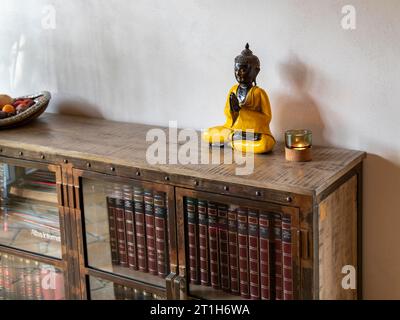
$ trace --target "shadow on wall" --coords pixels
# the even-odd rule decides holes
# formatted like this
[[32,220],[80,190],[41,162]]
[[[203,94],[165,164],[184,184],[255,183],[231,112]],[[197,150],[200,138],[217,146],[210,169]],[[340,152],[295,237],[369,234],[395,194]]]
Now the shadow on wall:
[[100,107],[86,101],[82,99],[72,98],[62,98],[61,95],[57,95],[52,103],[52,112],[69,115],[73,115],[94,118],[104,119],[104,117],[100,111]]
[[400,222],[400,208],[399,204],[400,188],[400,165],[374,154],[368,154],[364,164],[363,217],[363,287],[364,299],[400,299],[400,279],[398,272],[400,265],[400,252],[397,247],[400,242],[400,234],[399,230]]
[[283,63],[279,67],[279,72],[283,80],[284,86],[286,88],[285,92],[278,92],[274,102],[274,109],[273,120],[276,126],[282,133],[282,138],[284,131],[290,129],[312,129],[314,144],[327,145],[324,136],[324,124],[321,118],[319,110],[320,108],[309,92],[314,79],[314,75],[311,69],[296,56],[292,56],[289,60]]

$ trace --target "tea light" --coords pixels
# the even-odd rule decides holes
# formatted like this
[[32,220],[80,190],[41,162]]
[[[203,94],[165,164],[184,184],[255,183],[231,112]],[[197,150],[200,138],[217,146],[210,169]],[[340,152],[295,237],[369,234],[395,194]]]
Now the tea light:
[[303,129],[299,130],[289,130],[285,132],[285,154],[286,160],[291,161],[295,161],[299,162],[306,161],[310,161],[312,157],[311,158],[312,140],[312,134],[311,130],[306,130]]

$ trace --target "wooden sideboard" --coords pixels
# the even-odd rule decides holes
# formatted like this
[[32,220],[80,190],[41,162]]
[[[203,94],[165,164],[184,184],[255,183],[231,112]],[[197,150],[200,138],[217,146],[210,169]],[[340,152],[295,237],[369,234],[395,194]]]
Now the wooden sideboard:
[[[70,299],[147,299],[182,299],[201,298],[240,299],[241,297],[211,284],[205,285],[191,281],[187,213],[189,201],[196,201],[196,210],[201,208],[199,201],[203,199],[210,207],[215,202],[225,211],[229,206],[246,207],[257,212],[269,212],[290,219],[292,287],[294,299],[350,299],[361,298],[361,268],[362,164],[365,152],[326,147],[313,147],[313,161],[303,163],[286,162],[284,156],[284,146],[278,143],[271,154],[255,155],[253,172],[248,175],[235,175],[236,164],[162,164],[150,165],[146,159],[146,152],[151,142],[146,142],[146,134],[153,126],[46,113],[39,119],[23,127],[0,132],[0,162],[4,168],[3,172],[0,227],[0,258],[11,259],[14,266],[32,260],[34,266],[53,266],[63,278],[63,298]],[[44,240],[33,236],[38,233],[26,225],[13,220],[12,206],[30,195],[21,190],[15,203],[16,188],[6,184],[20,171],[27,180],[33,171],[26,168],[48,171],[54,175],[54,194],[59,216],[58,242],[44,232]],[[143,198],[143,219],[157,219],[157,213],[166,215],[159,223],[165,223],[165,230],[156,226],[153,232],[165,231],[166,242],[159,244],[148,228],[146,238],[140,238],[142,224],[138,223],[134,236],[139,250],[126,246],[118,247],[120,239],[133,234],[118,234],[119,224],[113,229],[109,214],[118,216],[125,209],[119,210],[117,195],[115,207],[107,205],[112,195],[119,194],[122,201],[133,199],[134,195]],[[18,292],[28,287],[24,280],[30,276],[22,275],[20,288],[0,288],[2,298],[46,298],[50,291],[38,292],[38,296]],[[354,266],[357,271],[357,289],[343,289],[341,283],[344,276],[341,269],[346,265]],[[7,217],[11,219],[8,225],[17,233],[27,228],[29,232],[21,241],[11,241],[6,224]],[[140,243],[143,239],[148,245],[154,240],[154,247],[141,248],[159,261],[152,266],[152,259],[143,261]],[[123,258],[124,251],[135,250],[136,267],[129,268],[131,261]],[[216,265],[219,274],[210,274],[223,287],[223,267]],[[199,154],[210,153],[209,147],[199,147]],[[146,215],[148,203],[156,214]],[[253,287],[256,293],[261,284],[259,279]],[[114,258],[112,250],[120,254],[119,258]],[[113,241],[116,236],[117,246],[113,248]],[[275,281],[268,290],[274,291]],[[167,134],[168,128],[159,128]],[[273,293],[270,298],[279,298]],[[161,245],[165,246],[164,256]]]

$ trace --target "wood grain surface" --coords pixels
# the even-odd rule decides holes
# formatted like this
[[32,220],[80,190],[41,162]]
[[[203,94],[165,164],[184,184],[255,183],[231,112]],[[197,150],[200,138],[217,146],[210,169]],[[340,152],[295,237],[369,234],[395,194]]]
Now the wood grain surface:
[[342,289],[342,279],[347,275],[342,273],[342,268],[346,265],[354,266],[357,271],[357,177],[354,176],[341,186],[334,192],[321,202],[319,210],[319,299],[356,299],[357,295],[357,291],[352,289]]
[[[0,147],[20,148],[22,150],[52,154],[90,161],[99,161],[123,166],[168,173],[174,175],[185,177],[210,179],[214,181],[235,183],[247,186],[264,188],[306,195],[317,195],[357,164],[365,157],[365,152],[337,148],[313,146],[313,160],[305,163],[286,162],[284,154],[284,145],[278,143],[270,154],[255,155],[254,162],[254,170],[250,175],[236,175],[236,169],[244,166],[235,163],[223,164],[224,150],[214,149],[222,158],[216,164],[162,164],[150,165],[146,159],[146,151],[153,141],[146,142],[146,134],[150,129],[159,128],[168,135],[168,128],[139,124],[116,122],[92,118],[45,113],[42,117],[23,127],[2,131],[0,137]],[[211,156],[209,146],[199,146],[193,154],[198,158]],[[185,143],[181,142],[173,142],[166,145],[167,150],[171,148],[179,149]]]

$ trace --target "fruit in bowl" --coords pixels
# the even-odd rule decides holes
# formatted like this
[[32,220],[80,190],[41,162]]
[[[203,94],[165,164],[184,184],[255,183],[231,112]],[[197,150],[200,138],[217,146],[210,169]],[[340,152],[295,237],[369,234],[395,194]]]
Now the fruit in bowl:
[[47,107],[49,103],[51,97],[50,92],[44,91],[37,94],[24,96],[16,98],[13,98],[8,95],[4,94],[0,94],[0,129],[14,127],[19,125],[24,124],[33,119],[39,116]]
[[13,116],[17,114],[19,114],[27,110],[27,109],[35,104],[34,100],[30,98],[24,99],[18,98],[20,99],[12,99],[10,96],[6,95],[0,95],[0,108],[1,112],[0,115],[0,119],[2,119]]

